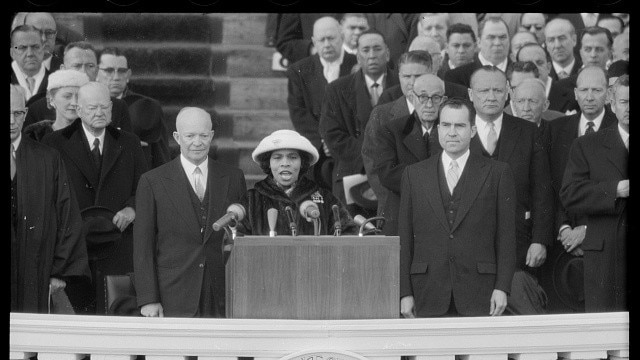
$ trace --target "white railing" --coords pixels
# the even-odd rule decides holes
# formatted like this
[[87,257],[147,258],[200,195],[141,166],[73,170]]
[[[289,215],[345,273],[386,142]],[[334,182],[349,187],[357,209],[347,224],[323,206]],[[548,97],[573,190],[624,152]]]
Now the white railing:
[[234,360],[238,357],[253,357],[257,360],[283,359],[288,360],[400,360],[400,356],[415,356],[416,360],[537,359],[629,359],[629,312],[612,313],[458,318],[365,320],[266,320],[155,318],[66,315],[10,314],[10,360],[24,360],[38,353],[38,360],[78,360],[89,354],[92,360],[133,360],[136,355],[145,355],[147,360],[184,360],[188,356],[197,356],[199,360]]

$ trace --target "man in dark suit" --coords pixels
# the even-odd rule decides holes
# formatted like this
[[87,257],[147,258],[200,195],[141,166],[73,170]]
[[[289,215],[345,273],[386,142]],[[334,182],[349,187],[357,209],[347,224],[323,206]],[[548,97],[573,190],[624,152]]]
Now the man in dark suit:
[[628,75],[623,75],[617,80],[612,89],[611,103],[618,120],[618,125],[608,127],[593,134],[578,138],[572,144],[560,194],[561,201],[568,212],[586,217],[589,228],[584,238],[562,243],[568,252],[579,247],[584,251],[584,277],[585,311],[593,312],[627,311],[627,246],[627,218],[629,202],[628,146],[629,142],[629,90]]
[[477,43],[476,36],[470,25],[459,23],[455,23],[448,27],[446,35],[447,40],[446,49],[446,54],[443,63],[437,73],[438,77],[444,79],[445,75],[448,71],[467,64],[473,62],[474,60]]
[[479,46],[480,50],[473,62],[456,68],[449,71],[445,74],[444,80],[460,84],[470,88],[470,79],[475,70],[485,65],[489,65],[496,66],[505,73],[511,64],[509,57],[509,46],[510,42],[508,26],[502,18],[498,17],[488,17],[483,20],[479,27]]
[[[548,109],[550,102],[547,97],[547,84],[540,79],[540,74],[537,66],[532,61],[515,61],[507,73],[507,78],[509,83],[510,93],[510,98],[509,105],[505,107],[504,112],[507,114],[516,116],[531,121],[535,120],[529,116],[526,118],[517,114],[515,92],[519,85],[527,80],[534,79],[538,80],[543,87],[541,102],[536,104],[541,106],[541,114],[538,120],[542,119],[549,121],[565,115],[561,112]],[[547,125],[537,121],[534,121],[538,126],[538,132],[541,136]],[[533,83],[529,82],[527,86]]]
[[[383,124],[399,117],[406,117],[413,113],[414,108],[411,99],[413,95],[412,90],[415,80],[422,75],[432,73],[432,59],[427,51],[411,51],[399,56],[399,78],[400,84],[392,87],[399,90],[399,96],[392,101],[384,103],[380,100],[378,105],[371,111],[370,119],[365,128],[362,150],[363,162],[368,181],[375,194],[378,201],[377,215],[386,216],[385,206],[389,190],[382,186],[377,173],[373,171],[374,161],[381,146],[379,132]],[[389,94],[389,88],[381,96],[381,100],[385,94]],[[385,224],[385,229],[390,225]]]
[[569,20],[562,18],[555,18],[547,23],[544,30],[546,49],[552,60],[552,65],[549,76],[556,81],[563,79],[576,74],[578,70],[582,67],[582,61],[580,57],[576,55],[577,35],[574,27]]
[[332,13],[282,13],[279,17],[276,36],[276,48],[289,63],[292,64],[316,53],[311,38],[313,34],[313,27],[316,20],[326,16],[331,16],[337,19],[338,14]]
[[132,130],[141,140],[141,144],[149,169],[157,167],[169,161],[170,159],[167,130],[164,121],[164,115],[160,103],[156,100],[133,91],[129,88],[129,80],[132,73],[125,54],[116,48],[104,48],[99,57],[99,71],[96,79],[109,87],[111,97],[124,100],[127,106],[131,120]]
[[406,167],[403,173],[399,231],[401,244],[400,257],[400,281],[401,313],[404,317],[467,316],[500,316],[505,310],[515,267],[515,202],[516,192],[512,174],[507,164],[489,159],[470,149],[470,142],[476,133],[474,109],[466,100],[450,99],[441,106],[438,129],[439,142],[443,149],[439,155]]
[[[469,92],[476,111],[476,126],[479,134],[471,142],[471,151],[480,153],[487,157],[508,163],[513,172],[516,188],[516,268],[520,271],[526,271],[535,275],[535,270],[546,261],[546,247],[553,242],[553,235],[549,225],[553,220],[553,196],[550,180],[548,158],[542,146],[536,142],[536,126],[531,122],[505,114],[503,110],[507,95],[506,75],[496,67],[484,66],[473,74]],[[523,294],[514,291],[510,299],[509,311],[518,314],[530,313],[532,310]],[[521,289],[520,284],[514,284],[514,290]]]
[[[397,73],[388,70],[389,52],[382,34],[372,30],[368,30],[362,34],[358,40],[358,63],[361,68],[357,72],[328,84],[323,102],[319,127],[320,132],[332,156],[335,160],[332,189],[334,194],[342,201],[346,201],[343,185],[343,177],[354,174],[364,174],[364,168],[361,152],[364,131],[371,112],[383,90],[398,83]],[[363,212],[367,215],[372,215],[376,212],[366,211],[357,206],[351,206],[350,210],[356,213]]]
[[[555,118],[562,117],[562,113],[552,111],[548,110],[549,102],[546,97],[545,92],[545,85],[540,79],[534,78],[522,79],[512,92],[511,107],[505,108],[505,112],[534,123],[537,127],[536,136],[536,141],[546,150],[550,144],[545,143],[546,138],[545,135],[548,130],[550,122]],[[511,113],[506,110],[514,108],[514,113]]]
[[547,99],[550,101],[549,109],[565,113],[570,113],[578,110],[578,105],[575,100],[575,96],[571,90],[561,86],[548,75],[551,67],[547,59],[547,52],[539,45],[534,43],[532,44],[526,44],[517,52],[516,61],[533,62],[538,68],[539,74],[538,78],[545,83]]
[[443,81],[433,74],[425,74],[416,79],[412,90],[409,90],[412,95],[410,99],[415,110],[409,115],[394,118],[383,122],[375,135],[378,143],[377,148],[373,154],[373,173],[379,177],[381,183],[388,192],[383,215],[386,220],[384,228],[384,234],[389,236],[398,234],[398,214],[401,192],[400,182],[403,170],[407,166],[438,154],[441,149],[438,139],[437,127],[438,111],[441,103],[447,98],[444,94],[444,86]]
[[40,94],[44,96],[47,86],[47,79],[50,72],[42,65],[44,54],[44,44],[41,31],[30,25],[20,25],[13,29],[11,33],[11,47],[10,52],[12,60],[11,67],[11,83],[22,86],[26,90],[27,102],[28,107],[35,95]]
[[[72,69],[85,72],[91,81],[95,81],[98,75],[97,54],[95,49],[90,43],[82,41],[68,44],[65,49],[64,54],[64,62],[60,69]],[[25,127],[38,121],[55,119],[55,109],[48,107],[45,93],[41,93],[35,96],[28,105],[29,110],[25,122]],[[111,125],[119,129],[131,132],[132,130],[131,122],[126,103],[123,100],[112,97],[111,120]]]
[[12,312],[48,312],[52,294],[64,291],[68,281],[90,276],[85,243],[81,235],[81,218],[74,192],[69,187],[66,169],[58,151],[22,135],[21,130],[26,112],[24,88],[11,83],[10,88],[11,188],[11,255],[10,308]]
[[[90,82],[80,88],[78,92],[77,111],[80,118],[67,127],[49,134],[43,138],[42,142],[55,148],[61,153],[68,171],[71,185],[75,191],[81,211],[98,206],[106,208],[115,214],[110,220],[122,234],[121,238],[108,246],[87,244],[94,285],[93,297],[88,293],[89,301],[95,301],[96,312],[104,314],[104,288],[103,283],[105,275],[122,275],[133,270],[132,247],[132,231],[130,225],[136,217],[135,206],[136,185],[139,178],[148,168],[140,144],[139,138],[131,133],[119,130],[110,125],[112,104],[107,86],[97,82]],[[88,231],[94,231],[89,222],[84,221]]]
[[369,29],[374,30],[382,34],[389,49],[390,59],[390,67],[397,69],[398,60],[401,54],[408,51],[408,47],[411,42],[417,35],[417,24],[419,20],[418,14],[414,13],[366,13]]
[[210,115],[200,108],[188,107],[182,109],[177,116],[174,137],[180,147],[181,155],[170,162],[148,172],[141,177],[138,185],[136,203],[138,214],[134,228],[134,255],[137,302],[143,316],[152,317],[225,317],[225,268],[223,250],[223,232],[214,232],[210,225],[226,213],[228,205],[242,201],[246,192],[245,178],[241,170],[216,161],[208,157],[209,148],[214,135]]
[[287,71],[288,83],[288,94],[287,101],[291,120],[296,131],[310,140],[320,155],[320,159],[308,173],[316,183],[331,190],[332,178],[323,178],[322,168],[328,158],[318,129],[322,103],[327,84],[343,76],[348,75],[353,67],[357,62],[356,56],[347,53],[342,49],[343,37],[339,22],[331,17],[324,17],[317,20],[314,25],[314,34],[312,38],[317,54],[305,58],[289,66]]
[[[570,148],[575,139],[587,133],[596,132],[602,129],[613,126],[617,123],[616,115],[606,109],[605,104],[607,96],[608,81],[606,72],[598,66],[589,66],[580,70],[578,77],[575,94],[581,109],[579,113],[557,119],[550,123],[547,142],[550,144],[548,152],[552,183],[556,197],[559,195],[569,155]],[[556,220],[554,230],[558,232],[558,239],[565,243],[569,237],[577,241],[582,241],[585,235],[586,227],[585,219],[570,216],[565,211],[558,198],[556,198],[557,206]],[[578,248],[574,255],[580,255],[582,251]]]
[[42,32],[44,43],[44,55],[43,64],[48,71],[53,72],[59,69],[63,61],[61,55],[56,52],[56,44],[57,26],[54,18],[50,13],[42,12],[34,12],[32,13],[25,13],[24,24],[33,26]]

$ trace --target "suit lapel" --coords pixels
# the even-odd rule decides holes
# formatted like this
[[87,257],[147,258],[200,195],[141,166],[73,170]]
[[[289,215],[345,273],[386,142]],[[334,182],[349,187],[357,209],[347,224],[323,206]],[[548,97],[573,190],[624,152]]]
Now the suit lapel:
[[451,229],[452,233],[458,227],[470,209],[481,190],[489,173],[489,167],[481,156],[471,152],[462,174],[460,178],[465,177],[465,179],[462,183],[462,191],[460,199],[460,206],[457,212],[455,221]]
[[599,129],[604,129],[609,127],[615,124],[617,124],[618,121],[616,115],[606,106],[605,105],[604,112],[604,116],[601,125]]
[[106,129],[105,132],[103,151],[102,168],[100,177],[102,181],[106,173],[107,175],[119,157],[122,151],[121,144],[113,137],[108,129]]
[[416,158],[419,161],[427,158],[428,154],[427,149],[424,143],[422,135],[422,128],[418,124],[416,119],[414,115],[412,115],[407,118],[407,122],[405,126],[405,130],[411,129],[403,133],[407,134],[403,139],[403,143],[407,148]]
[[393,105],[389,113],[390,115],[388,120],[390,120],[398,117],[410,115],[408,107],[406,102],[406,98],[403,94],[401,97],[394,101]]
[[193,210],[189,188],[191,185],[187,179],[185,172],[181,164],[180,155],[173,160],[173,161],[167,170],[164,175],[163,182],[165,189],[165,193],[167,197],[173,204],[177,213],[179,213],[182,218],[187,229],[193,229],[197,233],[193,235],[200,240],[200,235],[198,230],[200,227],[197,216]]
[[617,128],[602,130],[606,131],[603,143],[603,146],[609,150],[606,153],[607,158],[619,172],[622,178],[627,178],[628,151],[625,147],[621,137]]
[[354,79],[355,99],[356,103],[354,108],[356,109],[356,115],[358,122],[357,131],[362,131],[359,129],[364,129],[367,122],[372,109],[370,96],[362,70],[360,70],[356,75]]
[[68,139],[68,146],[62,146],[60,150],[66,153],[68,157],[72,160],[85,177],[97,192],[100,178],[99,174],[96,170],[94,163],[90,155],[88,141],[84,135],[83,132],[82,126],[79,119],[75,123],[69,126],[77,126]]
[[[210,221],[214,221],[221,217],[226,210],[222,208],[226,201],[229,183],[229,177],[225,174],[220,173],[213,163],[213,160],[209,159],[208,182],[208,205],[209,203],[208,212],[208,218]],[[206,243],[209,239],[213,231],[212,226],[205,226],[204,242]]]
[[520,137],[520,128],[516,126],[515,121],[510,115],[504,114],[501,132],[499,136],[499,147],[498,160],[503,161],[508,161]]
[[432,157],[426,160],[426,166],[421,170],[426,174],[419,180],[423,180],[425,185],[424,188],[426,192],[426,197],[436,217],[445,230],[449,231],[449,226],[447,221],[439,184],[438,169],[442,167],[440,156]]

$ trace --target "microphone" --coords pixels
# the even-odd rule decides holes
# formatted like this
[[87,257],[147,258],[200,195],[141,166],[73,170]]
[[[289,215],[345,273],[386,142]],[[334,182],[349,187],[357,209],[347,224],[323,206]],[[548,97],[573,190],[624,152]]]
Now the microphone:
[[334,235],[336,236],[340,236],[341,234],[341,229],[340,214],[338,205],[334,204],[331,209],[332,209],[334,220],[334,227],[335,231]]
[[381,221],[382,227],[385,222],[385,218],[381,216],[369,218],[369,219],[364,218],[363,216],[358,214],[354,218],[354,222],[360,227],[358,236],[362,236],[366,233],[378,233],[382,231],[372,224],[372,222],[377,221]]
[[306,218],[317,219],[320,217],[320,212],[318,207],[317,204],[312,201],[308,200],[305,201],[301,203],[299,210],[301,215]]
[[267,212],[269,228],[270,229],[269,234],[270,237],[275,237],[276,235],[276,231],[275,231],[277,220],[278,214],[278,210],[274,208],[270,208]]
[[290,206],[286,206],[285,208],[285,212],[287,216],[289,222],[289,226],[291,230],[292,236],[297,236],[297,228],[292,208]]
[[215,231],[219,231],[222,228],[228,225],[234,221],[237,222],[243,220],[246,214],[245,208],[241,204],[233,203],[227,209],[227,213],[215,222],[214,222],[212,226]]
[[364,224],[364,230],[374,230],[377,228],[369,222],[367,220],[365,217],[359,214],[354,217],[354,223],[355,221],[356,225],[361,226]]

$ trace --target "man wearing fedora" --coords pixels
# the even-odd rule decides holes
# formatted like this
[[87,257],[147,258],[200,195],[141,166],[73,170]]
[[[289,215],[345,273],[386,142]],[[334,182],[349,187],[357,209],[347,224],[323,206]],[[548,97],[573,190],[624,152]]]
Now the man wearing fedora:
[[113,98],[124,100],[128,108],[133,132],[140,138],[142,148],[150,170],[170,161],[167,130],[164,123],[164,117],[161,105],[157,100],[130,90],[129,82],[132,72],[125,54],[117,48],[110,47],[102,50],[99,57],[97,81],[107,85]]
[[[129,132],[119,130],[111,125],[111,116],[112,104],[108,87],[98,82],[88,82],[78,90],[77,111],[80,118],[65,128],[46,135],[42,142],[57,149],[61,154],[68,171],[71,185],[77,196],[79,206],[83,213],[94,207],[106,208],[107,218],[103,218],[99,225],[107,233],[119,230],[121,238],[112,237],[108,245],[101,241],[95,244],[87,243],[94,284],[93,292],[86,294],[89,302],[86,311],[104,314],[104,275],[115,274],[125,274],[133,270],[132,249],[132,229],[129,225],[136,219],[135,202],[136,186],[139,178],[148,168],[137,136]],[[88,227],[85,221],[84,231],[93,234],[97,229]],[[89,242],[93,237],[87,237]],[[109,223],[113,224],[109,230]]]

